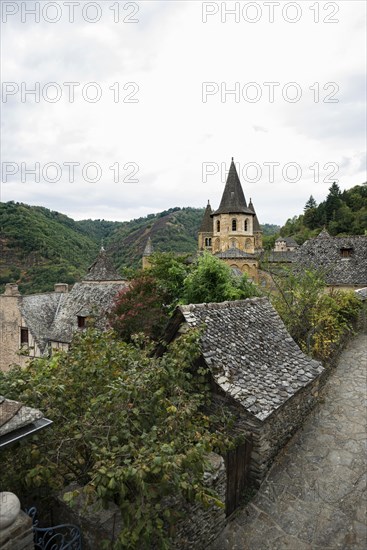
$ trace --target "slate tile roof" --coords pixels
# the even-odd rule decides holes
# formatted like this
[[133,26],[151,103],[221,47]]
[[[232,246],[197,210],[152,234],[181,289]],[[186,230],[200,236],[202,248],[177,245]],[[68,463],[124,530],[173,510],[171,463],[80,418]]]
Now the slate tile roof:
[[36,420],[43,418],[43,413],[37,409],[25,406],[19,402],[7,399],[0,395],[0,436],[2,436],[30,424]]
[[278,237],[275,242],[285,242],[287,246],[297,247],[299,246],[298,244],[293,237]]
[[118,281],[123,279],[118,273],[113,265],[113,264],[103,247],[102,247],[96,259],[91,266],[90,266],[86,275],[83,279],[85,281]]
[[215,254],[216,257],[222,259],[243,259],[241,258],[248,259],[256,259],[257,257],[255,254],[247,253],[240,249],[236,247],[232,247],[224,251]]
[[145,247],[143,252],[143,256],[149,256],[153,254],[154,252],[153,243],[152,245],[151,237],[149,236]]
[[[311,267],[323,271],[328,285],[356,285],[367,286],[367,236],[357,236],[331,237],[325,229],[315,238],[309,239],[295,252],[294,261],[298,264],[304,267]],[[349,249],[351,253],[350,257],[343,257],[342,252],[343,249]]]
[[212,212],[212,209],[210,204],[208,200],[208,202],[207,207],[206,207],[199,231],[199,233],[201,232],[208,233],[212,233],[213,231],[213,220],[211,216]]
[[217,384],[259,420],[263,421],[301,389],[318,377],[324,370],[321,364],[305,355],[290,336],[279,316],[273,308],[267,298],[253,298],[239,301],[180,306],[176,312],[176,319],[172,320],[173,326],[179,314],[190,327],[205,327],[201,340],[202,354]]
[[248,209],[244,194],[238,175],[234,162],[232,157],[232,160],[229,171],[225,187],[219,207],[212,215],[228,213],[242,213],[255,214],[249,207]]
[[26,324],[42,353],[43,353],[46,347],[49,335],[56,313],[65,294],[52,292],[52,293],[35,294],[22,297],[20,304],[21,313],[24,318]]
[[67,294],[62,294],[63,298],[56,315],[48,336],[51,341],[70,343],[74,333],[78,329],[77,320],[78,315],[86,317],[91,316],[95,317],[96,328],[103,329],[107,319],[107,313],[119,291],[127,287],[126,281],[97,284],[92,282],[84,281],[74,285],[72,291]]

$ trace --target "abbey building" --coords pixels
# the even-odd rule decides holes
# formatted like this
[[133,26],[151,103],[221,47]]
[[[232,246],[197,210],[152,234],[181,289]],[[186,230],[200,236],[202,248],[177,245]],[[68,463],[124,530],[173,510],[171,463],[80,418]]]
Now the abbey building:
[[198,236],[198,243],[199,251],[208,251],[224,261],[233,269],[245,273],[254,280],[258,281],[259,258],[262,251],[262,232],[251,198],[247,204],[240,180],[232,157],[231,164],[222,198],[218,209],[213,212],[209,202],[206,208]]

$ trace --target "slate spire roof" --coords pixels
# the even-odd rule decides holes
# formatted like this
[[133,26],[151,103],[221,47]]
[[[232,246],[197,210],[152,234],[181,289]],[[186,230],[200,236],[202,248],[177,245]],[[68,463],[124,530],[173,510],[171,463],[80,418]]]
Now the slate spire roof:
[[151,237],[149,236],[145,247],[143,252],[143,256],[148,256],[152,255],[154,251],[153,244],[152,245]]
[[210,203],[208,199],[208,202],[202,221],[199,231],[200,232],[211,233],[213,230],[213,221],[211,217],[212,211],[213,213]]
[[234,162],[233,158],[230,167],[225,187],[219,208],[211,215],[214,215],[228,213],[244,213],[253,214],[254,212],[248,208],[242,187],[239,178]]
[[325,227],[324,227],[322,231],[318,234],[316,238],[330,238],[330,235]]
[[107,255],[105,250],[102,246],[98,255],[96,259],[93,263],[88,269],[87,273],[83,279],[83,281],[119,281],[123,280],[114,267],[112,262]]
[[248,207],[255,215],[253,222],[253,231],[256,232],[262,232],[261,227],[257,217],[255,209],[252,202],[252,200],[250,197],[250,202]]

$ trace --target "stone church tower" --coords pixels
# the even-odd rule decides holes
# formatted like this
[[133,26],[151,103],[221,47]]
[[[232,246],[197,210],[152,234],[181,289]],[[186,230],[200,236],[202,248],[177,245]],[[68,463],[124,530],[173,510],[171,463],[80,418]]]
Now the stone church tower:
[[212,212],[209,202],[206,208],[198,236],[199,251],[207,250],[221,259],[233,268],[249,275],[253,280],[258,280],[258,260],[262,247],[262,232],[251,198],[248,206],[247,204],[234,162],[233,157],[222,197],[218,210]]

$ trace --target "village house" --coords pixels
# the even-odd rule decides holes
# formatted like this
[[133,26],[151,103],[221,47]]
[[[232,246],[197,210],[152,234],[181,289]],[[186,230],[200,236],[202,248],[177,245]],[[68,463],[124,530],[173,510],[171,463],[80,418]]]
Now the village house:
[[291,252],[295,250],[299,247],[298,243],[292,238],[294,237],[279,237],[275,242],[274,251],[277,252]]
[[67,285],[62,283],[55,285],[54,292],[43,293],[25,296],[21,295],[16,284],[7,284],[4,294],[0,295],[0,323],[1,339],[0,370],[7,370],[11,364],[20,364],[24,366],[29,359],[50,355],[53,349],[68,349],[75,331],[82,330],[90,323],[101,329],[105,327],[109,310],[117,293],[127,287],[128,283],[118,274],[102,247],[99,254],[81,282],[75,283],[70,293]]
[[316,401],[324,368],[320,363],[305,355],[291,337],[279,316],[266,298],[251,298],[239,301],[190,305],[178,307],[167,329],[166,341],[170,342],[188,328],[202,329],[201,342],[201,360],[209,369],[215,407],[230,411],[234,416],[233,434],[243,436],[244,443],[232,455],[227,457],[227,494],[226,498],[227,514],[231,513],[238,505],[241,492],[248,483],[260,485],[275,456],[289,438],[302,424],[305,417]]

